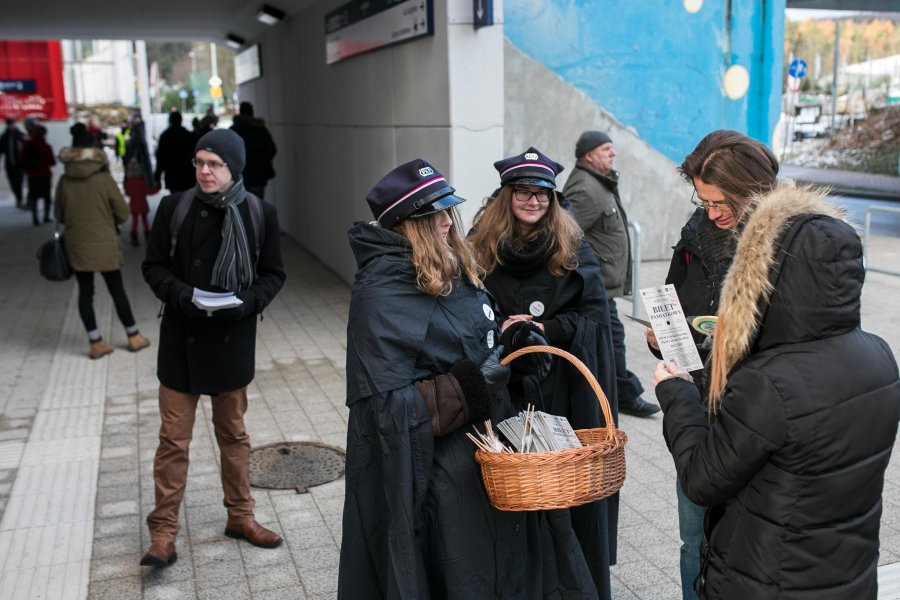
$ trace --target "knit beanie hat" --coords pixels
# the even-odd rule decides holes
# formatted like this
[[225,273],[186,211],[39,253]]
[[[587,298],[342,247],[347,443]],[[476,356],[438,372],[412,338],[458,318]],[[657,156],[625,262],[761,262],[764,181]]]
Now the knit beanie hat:
[[611,138],[605,133],[598,131],[589,130],[582,133],[576,143],[575,150],[575,158],[579,159],[586,154],[595,148],[606,143],[612,142]]
[[231,129],[213,129],[199,139],[195,147],[194,154],[202,150],[217,154],[227,165],[235,182],[240,178],[245,165],[246,156],[244,140]]

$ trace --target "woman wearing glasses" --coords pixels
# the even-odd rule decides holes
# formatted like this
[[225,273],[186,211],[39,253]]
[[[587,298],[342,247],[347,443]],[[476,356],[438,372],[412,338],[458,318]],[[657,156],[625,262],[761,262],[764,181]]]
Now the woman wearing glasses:
[[[739,225],[753,197],[767,193],[775,188],[778,163],[771,151],[761,143],[736,131],[720,130],[708,134],[686,158],[678,169],[686,181],[695,187],[691,202],[698,207],[682,229],[680,241],[675,245],[666,283],[674,285],[685,314],[693,316],[715,315],[718,310],[720,291],[736,250]],[[683,600],[697,599],[694,584],[700,569],[700,554],[705,508],[689,501],[679,484],[677,490],[681,541],[681,575]],[[702,359],[706,361],[710,350],[702,334],[692,331]],[[706,381],[702,370],[691,373],[701,392],[705,397]],[[647,329],[648,342],[655,354],[661,358],[652,330]]]
[[[878,595],[879,534],[884,476],[894,446],[900,414],[900,383],[897,365],[888,343],[860,328],[861,294],[865,273],[861,240],[842,212],[817,190],[781,185],[763,195],[757,178],[747,184],[754,196],[749,204],[738,205],[738,227],[743,229],[720,292],[718,322],[703,384],[705,394],[670,362],[659,362],[653,380],[664,415],[663,430],[684,492],[690,499],[708,507],[704,527],[704,549],[697,590],[705,600],[782,599],[875,599]],[[681,171],[697,185],[698,195],[709,204],[708,219],[715,220],[715,201],[734,203],[735,191],[725,186],[752,172],[774,176],[774,160],[759,159],[754,145],[740,142],[707,147],[705,160],[686,161]],[[724,193],[721,197],[703,197],[709,185]],[[709,165],[723,162],[721,172]]]
[[[502,346],[509,352],[523,346],[547,343],[571,352],[585,363],[598,380],[614,407],[615,369],[607,299],[600,268],[591,249],[573,218],[559,205],[555,177],[564,167],[532,147],[520,154],[495,162],[502,187],[478,214],[469,239],[480,265],[486,270],[485,286],[498,302]],[[575,429],[603,426],[598,403],[583,376],[566,361],[554,357],[551,370],[549,355],[527,355],[512,362],[513,377],[509,387],[514,400],[521,408],[530,403],[543,412],[565,416]],[[618,497],[571,509],[572,520],[600,598],[610,598],[609,565],[614,556]]]

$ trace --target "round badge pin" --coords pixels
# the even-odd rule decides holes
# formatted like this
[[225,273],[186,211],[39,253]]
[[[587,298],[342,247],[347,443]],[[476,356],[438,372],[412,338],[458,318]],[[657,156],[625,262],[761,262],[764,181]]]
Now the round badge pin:
[[494,312],[491,307],[487,304],[483,304],[483,311],[487,319],[493,321],[495,318]]
[[491,349],[494,347],[495,343],[495,339],[494,331],[490,329],[487,333],[486,339],[487,347]]
[[543,315],[545,308],[543,303],[539,301],[535,301],[530,304],[529,309],[529,313],[533,316],[537,317]]

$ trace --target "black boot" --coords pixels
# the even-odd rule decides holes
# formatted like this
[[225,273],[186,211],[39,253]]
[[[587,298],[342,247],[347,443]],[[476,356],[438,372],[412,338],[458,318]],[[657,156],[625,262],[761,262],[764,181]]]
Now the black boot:
[[138,233],[134,231],[130,233],[131,239],[131,245],[135,247],[139,246],[139,242]]
[[659,412],[661,407],[646,401],[642,397],[638,397],[624,402],[620,400],[618,408],[620,414],[625,414],[643,418],[649,417]]

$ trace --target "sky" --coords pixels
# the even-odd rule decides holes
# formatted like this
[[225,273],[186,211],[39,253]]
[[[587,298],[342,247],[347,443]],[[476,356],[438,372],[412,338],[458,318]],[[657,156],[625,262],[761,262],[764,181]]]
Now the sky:
[[863,14],[861,11],[840,11],[828,10],[806,9],[785,9],[785,14],[787,19],[793,21],[801,21],[806,19],[837,18],[848,18]]

